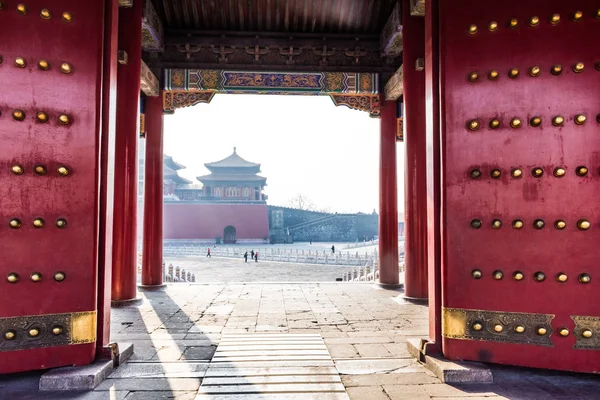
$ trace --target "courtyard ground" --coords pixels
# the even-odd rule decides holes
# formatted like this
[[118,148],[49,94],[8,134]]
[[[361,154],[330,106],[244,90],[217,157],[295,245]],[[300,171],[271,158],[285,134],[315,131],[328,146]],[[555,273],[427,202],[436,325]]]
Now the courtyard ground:
[[[172,283],[163,291],[140,293],[145,301],[140,306],[112,310],[112,340],[133,343],[136,354],[93,391],[84,393],[43,393],[36,391],[40,373],[16,374],[0,377],[0,399],[15,400],[51,399],[122,400],[195,399],[218,346],[228,341],[227,336],[242,337],[247,333],[271,338],[283,334],[318,336],[324,342],[332,376],[342,383],[351,400],[500,399],[600,399],[600,380],[598,376],[495,366],[491,366],[494,376],[494,384],[444,385],[430,372],[409,355],[406,345],[406,338],[425,337],[427,330],[427,307],[404,302],[401,291],[385,290],[372,284],[340,283]],[[299,387],[306,385],[294,373],[300,368],[322,368],[323,360],[301,355],[290,357],[285,361],[265,360],[261,352],[273,354],[278,352],[258,348],[233,366],[241,370],[253,370],[255,374],[276,370]],[[304,269],[306,265],[292,265],[275,270],[278,281],[284,281],[291,268]],[[302,399],[307,397],[288,397],[275,393],[261,398],[273,400]],[[312,393],[312,399],[341,399],[330,393]],[[219,398],[244,400],[258,398],[241,395]]]
[[356,270],[357,266],[322,265],[312,264],[299,264],[283,262],[264,261],[260,259],[256,262],[250,259],[245,263],[243,258],[199,257],[165,257],[166,265],[172,264],[180,267],[196,275],[196,283],[222,283],[245,282],[335,282],[337,277],[341,279],[346,272]]

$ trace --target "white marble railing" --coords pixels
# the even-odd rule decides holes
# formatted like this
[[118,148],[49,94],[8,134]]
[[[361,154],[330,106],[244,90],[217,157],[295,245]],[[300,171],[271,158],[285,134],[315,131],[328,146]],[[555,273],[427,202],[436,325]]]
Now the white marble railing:
[[[374,259],[369,261],[366,265],[353,269],[345,273],[343,277],[343,282],[377,282],[379,279],[379,275],[378,260]],[[402,257],[398,267],[400,282],[403,283],[404,279],[404,274],[405,270],[404,261]]]
[[[368,253],[364,253],[344,251],[337,251],[333,253],[329,250],[312,250],[257,248],[259,260],[299,263],[358,266],[365,265],[371,259],[377,259],[377,252]],[[163,255],[172,257],[181,256],[206,256],[208,246],[189,246],[165,245],[163,248]],[[221,247],[211,248],[211,256],[216,257],[241,258],[246,251],[244,247]],[[248,255],[250,258],[250,251]]]

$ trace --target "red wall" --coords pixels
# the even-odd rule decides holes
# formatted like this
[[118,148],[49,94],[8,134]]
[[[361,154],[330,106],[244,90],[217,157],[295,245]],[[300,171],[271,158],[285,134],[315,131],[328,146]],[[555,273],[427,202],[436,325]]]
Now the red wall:
[[214,239],[219,235],[222,239],[224,235],[224,228],[229,225],[235,227],[237,239],[262,239],[269,236],[268,215],[267,206],[263,204],[242,204],[238,205],[228,204],[187,204],[165,203],[163,210],[163,238],[168,239]]

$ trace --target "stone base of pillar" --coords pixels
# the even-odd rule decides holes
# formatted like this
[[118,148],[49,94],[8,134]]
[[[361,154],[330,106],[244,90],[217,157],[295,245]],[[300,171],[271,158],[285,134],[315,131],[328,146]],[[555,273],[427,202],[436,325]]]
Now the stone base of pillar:
[[403,296],[403,299],[410,303],[424,305],[428,305],[428,298],[418,298],[406,296]]
[[404,284],[388,284],[376,282],[377,283],[375,283],[377,287],[382,288],[388,290],[397,290],[402,289],[404,288]]
[[143,292],[148,291],[159,291],[164,289],[167,285],[163,283],[164,284],[154,285],[138,285],[138,290]]
[[114,308],[118,308],[141,305],[143,302],[143,298],[139,297],[137,297],[133,299],[123,300],[111,300],[111,307]]
[[[118,367],[126,362],[134,353],[134,345],[130,343],[121,343],[118,349],[119,350],[114,359],[104,360],[100,359],[89,365],[73,367],[64,367],[52,369],[42,375],[39,381],[39,391],[88,391],[92,390],[98,386]],[[72,397],[70,396],[60,396],[63,397]]]
[[455,361],[445,360],[441,354],[431,354],[428,351],[428,343],[426,339],[416,339],[407,339],[407,348],[410,354],[423,364],[428,369],[435,374],[442,383],[453,384],[484,383],[488,384],[493,382],[493,376],[489,367],[483,363],[464,361]]

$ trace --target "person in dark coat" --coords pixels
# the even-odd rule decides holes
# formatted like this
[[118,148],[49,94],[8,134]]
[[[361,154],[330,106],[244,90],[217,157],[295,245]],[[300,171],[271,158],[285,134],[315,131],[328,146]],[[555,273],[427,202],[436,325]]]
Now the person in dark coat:
[[251,251],[251,258],[254,258],[255,253],[253,249]]
[[335,252],[335,247],[336,246],[332,245],[331,250],[332,250],[332,254],[336,253]]
[[246,263],[247,263],[248,256],[248,252],[247,251],[243,254],[245,255],[243,256]]

